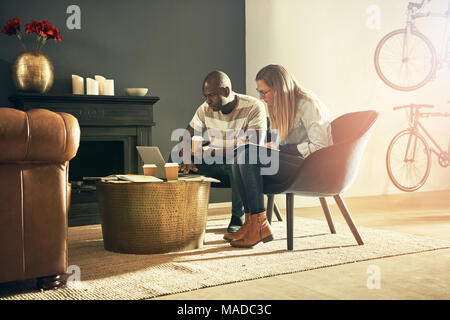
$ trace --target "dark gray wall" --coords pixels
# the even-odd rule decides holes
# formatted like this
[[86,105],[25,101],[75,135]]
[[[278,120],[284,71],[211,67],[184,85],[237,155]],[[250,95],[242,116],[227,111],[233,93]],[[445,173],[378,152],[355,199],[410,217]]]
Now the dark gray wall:
[[[53,1],[47,0],[33,1],[18,0],[14,1],[0,1],[0,28],[11,18],[22,17],[22,31],[31,19],[40,21],[46,19],[59,28],[63,39],[62,43],[48,42],[42,51],[49,56],[55,66],[55,83],[49,94],[71,94],[71,75],[76,74],[87,78],[99,74],[115,80],[116,95],[124,95],[123,89],[127,87],[148,87],[150,94],[162,98],[155,106],[156,127],[154,128],[153,143],[159,146],[163,154],[168,154],[175,143],[170,141],[171,132],[177,128],[185,128],[198,106],[203,102],[201,88],[203,78],[210,70],[219,69],[225,71],[232,80],[235,91],[245,93],[245,0],[154,0],[150,1],[136,0],[120,1],[103,0]],[[10,71],[12,61],[22,50],[17,38],[0,34],[0,106],[10,106],[8,98],[15,90],[11,82]],[[67,30],[66,21],[69,16],[65,11],[71,3],[81,7],[81,30]],[[212,202],[230,201],[230,192],[221,190],[213,190]],[[31,47],[36,36],[25,35]]]

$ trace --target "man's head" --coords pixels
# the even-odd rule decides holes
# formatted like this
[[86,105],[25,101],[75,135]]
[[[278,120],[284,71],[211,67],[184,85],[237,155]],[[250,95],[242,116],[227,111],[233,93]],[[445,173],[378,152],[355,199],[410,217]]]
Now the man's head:
[[203,94],[209,107],[213,109],[213,111],[217,112],[222,110],[222,107],[234,100],[234,94],[232,90],[231,82],[228,76],[224,72],[220,71],[213,71],[206,76],[203,83]]

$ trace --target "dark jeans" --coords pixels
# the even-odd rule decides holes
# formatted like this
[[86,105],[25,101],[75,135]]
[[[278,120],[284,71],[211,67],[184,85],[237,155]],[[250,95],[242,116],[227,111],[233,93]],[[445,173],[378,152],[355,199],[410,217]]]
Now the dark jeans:
[[250,154],[255,151],[248,148],[240,148],[236,157],[236,161],[232,168],[233,178],[237,183],[243,201],[245,213],[256,214],[265,211],[264,200],[264,194],[263,189],[264,183],[275,184],[283,184],[287,179],[291,178],[293,173],[297,172],[304,159],[300,155],[286,151],[278,151],[270,150],[269,154],[272,161],[278,161],[278,170],[275,174],[263,175],[261,173],[262,168],[267,168],[269,165],[258,158],[256,164],[249,164]]
[[[198,168],[198,172],[192,172],[195,173],[210,177],[217,179],[222,182],[219,184],[212,183],[211,187],[231,188],[232,192],[232,216],[238,218],[236,221],[242,221],[244,214],[244,210],[243,201],[241,195],[239,191],[240,190],[235,179],[233,179],[232,170],[232,164],[194,164]],[[170,155],[167,162],[172,162]]]

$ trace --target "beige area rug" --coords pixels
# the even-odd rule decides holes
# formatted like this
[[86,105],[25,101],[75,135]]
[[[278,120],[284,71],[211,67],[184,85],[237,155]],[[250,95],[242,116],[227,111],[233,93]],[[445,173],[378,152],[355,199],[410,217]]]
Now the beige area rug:
[[104,250],[100,225],[70,228],[69,233],[69,265],[79,266],[81,273],[81,281],[71,286],[55,290],[42,292],[34,290],[34,281],[25,281],[0,284],[0,299],[144,299],[230,283],[333,266],[367,260],[446,248],[450,248],[450,242],[406,234],[359,227],[360,233],[365,242],[364,246],[358,246],[347,225],[335,224],[337,234],[331,234],[325,221],[300,218],[296,217],[294,225],[294,251],[286,251],[286,222],[272,222],[276,240],[265,244],[260,244],[251,249],[241,249],[233,248],[222,239],[228,220],[209,220],[204,247],[200,249],[175,253],[147,255],[118,254]]

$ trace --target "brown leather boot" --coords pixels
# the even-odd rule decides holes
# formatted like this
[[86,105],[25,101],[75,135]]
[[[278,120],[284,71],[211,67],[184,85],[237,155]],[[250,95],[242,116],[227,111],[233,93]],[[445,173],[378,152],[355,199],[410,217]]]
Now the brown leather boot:
[[239,239],[244,235],[249,226],[250,222],[250,215],[249,213],[245,213],[245,219],[244,223],[239,230],[234,233],[226,233],[223,238],[224,239],[227,241],[231,242],[231,241]]
[[250,215],[250,224],[244,236],[239,239],[235,240],[231,242],[231,246],[235,247],[244,248],[248,248],[252,247],[262,241],[265,243],[273,240],[273,234],[270,225],[267,220],[265,212]]

